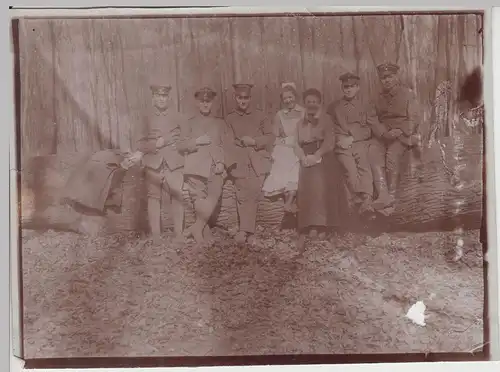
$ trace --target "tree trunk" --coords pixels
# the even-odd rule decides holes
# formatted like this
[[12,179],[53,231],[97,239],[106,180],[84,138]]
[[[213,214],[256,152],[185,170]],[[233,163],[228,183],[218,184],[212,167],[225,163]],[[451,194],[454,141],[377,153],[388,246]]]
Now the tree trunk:
[[[394,211],[385,221],[394,229],[446,229],[460,225],[466,228],[478,228],[481,219],[482,209],[482,140],[480,136],[454,136],[424,149],[422,164],[418,168],[412,163],[402,175]],[[122,184],[123,197],[121,211],[117,212],[109,211],[103,216],[93,215],[84,209],[70,207],[61,198],[70,173],[87,159],[89,155],[75,154],[65,154],[34,157],[30,160],[22,175],[21,205],[22,215],[21,222],[25,228],[50,228],[86,232],[97,228],[108,232],[129,231],[144,231],[147,225],[143,222],[147,219],[144,184],[141,170],[137,168],[130,169],[125,175]],[[220,205],[214,217],[214,224],[227,229],[237,228],[237,212],[234,185],[229,180],[224,187]],[[279,226],[284,219],[283,200],[279,198],[272,200],[264,198],[259,202],[257,224],[266,227]],[[185,191],[186,209],[185,225],[189,226],[194,220],[193,208]],[[162,224],[165,229],[171,227],[172,223],[168,213],[168,201],[163,201]],[[44,201],[35,207],[30,201],[34,199]],[[35,170],[43,175],[37,177],[34,184]]]

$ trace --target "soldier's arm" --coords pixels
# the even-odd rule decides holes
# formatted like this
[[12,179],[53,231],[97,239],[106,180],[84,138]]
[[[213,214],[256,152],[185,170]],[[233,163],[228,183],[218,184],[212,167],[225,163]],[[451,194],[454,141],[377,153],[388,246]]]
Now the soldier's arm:
[[322,157],[328,152],[333,150],[335,146],[335,142],[334,125],[329,115],[325,115],[323,119],[324,140],[320,148],[316,151],[315,155],[318,157]]
[[177,151],[181,153],[189,153],[197,151],[196,141],[197,140],[191,137],[191,132],[189,122],[181,123],[180,129],[179,138],[176,144]]
[[221,163],[224,164],[224,147],[225,137],[227,136],[226,131],[227,126],[225,122],[221,119],[218,123],[217,130],[217,135],[214,141],[213,145],[212,158],[215,164]]
[[334,105],[332,105],[328,112],[329,112],[333,123],[333,127],[336,134],[341,135],[347,136],[351,135],[345,114],[342,112],[342,108]]
[[293,147],[294,152],[298,159],[301,161],[305,158],[305,154],[303,150],[300,146],[299,137],[299,125],[301,125],[301,122],[299,121],[296,126],[295,129],[294,139],[295,139]]
[[238,148],[235,143],[236,142],[236,138],[235,134],[234,129],[231,124],[231,119],[228,115],[224,121],[225,125],[223,132],[223,137],[222,141],[223,143],[224,157],[224,161],[226,168],[230,168],[235,164],[237,159],[236,155]]
[[379,121],[377,112],[376,107],[373,103],[369,103],[367,109],[367,123],[375,137],[379,138],[383,138],[385,133],[386,133],[386,130],[383,124]]
[[273,146],[275,141],[276,137],[274,133],[272,124],[266,116],[260,121],[260,129],[261,135],[254,138],[255,142],[255,146],[258,150],[266,148]]
[[407,109],[407,120],[406,124],[402,129],[403,133],[407,136],[414,134],[417,130],[417,126],[418,106],[416,97],[413,92],[409,92],[408,97],[406,111]]
[[160,132],[157,128],[153,128],[144,132],[137,142],[137,150],[143,153],[154,153],[157,149],[156,144],[161,135],[160,136]]

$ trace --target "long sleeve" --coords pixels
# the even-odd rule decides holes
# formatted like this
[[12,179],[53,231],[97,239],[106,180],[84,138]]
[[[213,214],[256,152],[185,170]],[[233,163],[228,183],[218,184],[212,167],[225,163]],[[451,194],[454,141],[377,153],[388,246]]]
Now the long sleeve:
[[333,150],[335,146],[335,138],[333,126],[333,123],[329,115],[324,115],[322,119],[323,121],[322,126],[323,124],[324,138],[323,143],[316,153],[320,157],[329,152]]
[[185,123],[180,129],[180,133],[179,138],[176,145],[177,150],[181,153],[189,153],[197,151],[196,140],[196,139],[191,138],[191,129],[189,124]]
[[[158,140],[161,136],[161,131],[157,128],[151,128],[151,129],[144,131],[142,135],[137,142],[137,147],[138,151],[145,153],[154,153],[157,149],[156,145]],[[149,124],[146,121],[145,125]]]
[[343,115],[342,110],[342,108],[337,106],[333,106],[329,111],[330,114],[333,122],[333,127],[336,134],[341,135],[348,136],[351,134],[348,125],[346,118],[346,115]]
[[227,136],[226,131],[227,126],[225,122],[221,121],[218,125],[217,130],[217,134],[214,142],[211,151],[212,158],[215,164],[220,163],[225,163],[224,150],[224,145],[225,137]]
[[296,126],[295,130],[294,139],[295,139],[293,147],[294,152],[298,159],[301,160],[305,157],[305,154],[303,150],[300,145],[300,141],[299,130],[300,125],[302,125],[302,121],[299,121]]
[[376,108],[376,106],[372,103],[368,105],[367,114],[367,123],[375,137],[380,138],[382,138],[386,132],[386,130],[384,126],[379,120]]
[[417,129],[416,126],[418,121],[417,120],[418,110],[416,97],[412,94],[410,92],[407,105],[407,125],[403,127],[403,131],[406,136],[409,136],[416,133]]
[[273,130],[273,126],[270,122],[266,116],[260,121],[260,131],[262,134],[254,138],[256,143],[256,149],[260,150],[266,148],[270,149],[274,144],[276,137]]

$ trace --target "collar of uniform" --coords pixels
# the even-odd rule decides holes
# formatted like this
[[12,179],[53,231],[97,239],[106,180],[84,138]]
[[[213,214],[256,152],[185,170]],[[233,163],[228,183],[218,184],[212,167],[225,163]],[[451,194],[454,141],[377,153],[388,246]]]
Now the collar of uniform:
[[204,115],[200,112],[198,112],[192,116],[191,119],[209,119],[213,117],[210,115]]
[[155,115],[160,116],[166,116],[168,113],[168,109],[162,111],[155,107],[154,111]]
[[389,90],[388,91],[384,91],[383,94],[386,96],[393,97],[399,92],[401,88],[401,84],[397,84]]
[[354,105],[360,101],[360,100],[359,96],[355,96],[354,98],[350,99],[348,99],[345,97],[342,98],[342,101],[344,105]]
[[237,109],[233,110],[239,115],[242,116],[246,115],[250,115],[252,112],[252,111],[250,108],[245,111],[242,111]]
[[298,112],[304,112],[302,111],[306,110],[299,105],[297,104],[293,107],[295,108],[289,109],[283,109],[284,114],[285,113],[289,113],[293,111]]

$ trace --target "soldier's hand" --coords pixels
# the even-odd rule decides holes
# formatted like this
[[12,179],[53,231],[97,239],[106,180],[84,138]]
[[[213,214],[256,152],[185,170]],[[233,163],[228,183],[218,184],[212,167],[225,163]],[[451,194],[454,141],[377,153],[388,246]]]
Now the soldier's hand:
[[256,143],[254,139],[248,136],[245,136],[241,138],[241,142],[246,146],[255,146]]
[[342,137],[337,143],[338,146],[343,149],[347,149],[351,147],[354,139],[352,138],[354,137],[351,136],[347,137]]
[[420,134],[414,134],[410,136],[410,143],[414,146],[419,146],[419,148],[422,144],[422,139]]
[[165,142],[164,138],[163,137],[159,137],[156,142],[156,148],[158,149],[164,147],[166,143]]
[[211,144],[211,139],[208,135],[204,135],[199,137],[196,139],[196,145],[201,145],[199,146],[207,145]]
[[224,172],[225,168],[223,163],[217,163],[215,167],[215,174],[222,174]]
[[389,132],[393,137],[394,138],[400,137],[403,133],[401,130],[396,128],[397,129],[393,129]]

